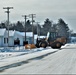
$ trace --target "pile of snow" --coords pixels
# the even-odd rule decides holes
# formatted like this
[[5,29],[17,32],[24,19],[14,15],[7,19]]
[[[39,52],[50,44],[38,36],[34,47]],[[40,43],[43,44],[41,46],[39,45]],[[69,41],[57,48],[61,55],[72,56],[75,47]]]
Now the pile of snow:
[[0,48],[0,60],[3,59],[11,57],[24,55],[27,54],[36,52],[44,50],[47,50],[43,48],[28,49],[26,49],[22,46],[20,47],[4,47]]
[[54,49],[48,48],[50,49],[45,49],[40,51],[34,52],[36,53],[31,53],[27,54],[14,57],[0,60],[1,62],[0,63],[0,67],[6,66],[12,64],[18,63],[22,61],[25,61],[30,59],[39,57],[47,54],[53,52],[57,51],[59,49]]
[[64,47],[70,46],[70,44],[66,44],[61,47],[62,48],[66,48]]
[[[1,47],[0,50],[0,60],[3,59],[13,57],[24,55],[36,52],[40,51],[49,50],[47,49],[51,50],[55,50],[56,49],[51,49],[51,47],[44,48],[40,48],[30,49],[25,49],[24,46],[18,47],[19,46],[15,47]],[[64,48],[70,45],[75,45],[73,44],[67,44],[63,46],[60,48]]]

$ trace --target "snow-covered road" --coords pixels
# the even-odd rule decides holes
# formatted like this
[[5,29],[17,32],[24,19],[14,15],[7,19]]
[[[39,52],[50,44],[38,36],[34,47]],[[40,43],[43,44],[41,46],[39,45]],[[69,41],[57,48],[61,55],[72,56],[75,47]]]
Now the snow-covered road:
[[[37,56],[35,55],[42,55],[43,54],[44,55],[52,51],[48,49],[47,50],[41,51],[34,53],[28,54],[27,57],[26,57],[26,55],[19,56],[14,58],[14,57],[6,59],[2,59],[4,60],[0,62],[0,66],[5,65],[5,62],[9,60],[8,64],[10,62],[17,62],[17,60],[22,61],[24,62],[21,63],[23,64],[18,63],[18,65],[12,65],[8,66],[8,68],[6,68],[7,66],[5,68],[7,69],[5,69],[2,71],[0,71],[0,74],[76,74],[76,45],[74,44],[75,45],[71,44],[73,45],[69,45],[65,47],[60,50],[57,51],[56,49],[57,52],[56,52],[52,54],[47,55],[46,57],[42,57],[31,60],[27,60],[27,62],[24,61],[25,59],[28,58],[31,58],[35,56],[36,58]],[[4,61],[4,65],[3,63]]]

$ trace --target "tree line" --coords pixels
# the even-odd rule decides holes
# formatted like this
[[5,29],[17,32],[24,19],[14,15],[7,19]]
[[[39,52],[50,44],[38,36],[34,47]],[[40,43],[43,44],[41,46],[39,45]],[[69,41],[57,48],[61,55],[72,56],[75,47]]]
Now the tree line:
[[[43,25],[37,24],[33,25],[33,30],[34,34],[43,35],[45,35],[46,37],[48,31],[49,32],[58,32],[59,36],[62,36],[69,37],[69,29],[70,31],[68,24],[66,24],[64,20],[62,18],[58,19],[58,22],[57,23],[53,23],[53,21],[49,20],[51,19],[46,18]],[[18,31],[23,32],[25,31],[25,26],[24,22],[18,21],[16,22],[18,23],[11,23],[9,24],[9,28],[10,30],[14,30]],[[27,20],[26,24],[26,32],[32,32],[32,25],[30,21],[31,20]],[[0,28],[4,28],[8,29],[7,21],[5,22],[1,22],[0,24]]]

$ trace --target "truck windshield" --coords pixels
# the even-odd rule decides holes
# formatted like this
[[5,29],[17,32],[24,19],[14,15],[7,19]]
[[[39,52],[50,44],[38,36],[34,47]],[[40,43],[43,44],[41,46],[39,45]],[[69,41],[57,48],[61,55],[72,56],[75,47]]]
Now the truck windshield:
[[50,32],[48,39],[51,40],[55,40],[56,39],[58,35],[57,36],[57,32]]

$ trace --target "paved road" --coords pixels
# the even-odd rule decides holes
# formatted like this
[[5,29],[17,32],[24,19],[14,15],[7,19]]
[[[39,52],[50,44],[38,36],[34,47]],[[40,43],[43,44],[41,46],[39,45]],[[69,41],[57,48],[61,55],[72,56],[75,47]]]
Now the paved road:
[[57,52],[49,55],[43,58],[39,59],[29,60],[27,63],[17,67],[10,68],[0,73],[1,74],[76,74],[76,45],[72,45],[70,46],[69,46],[60,50]]

